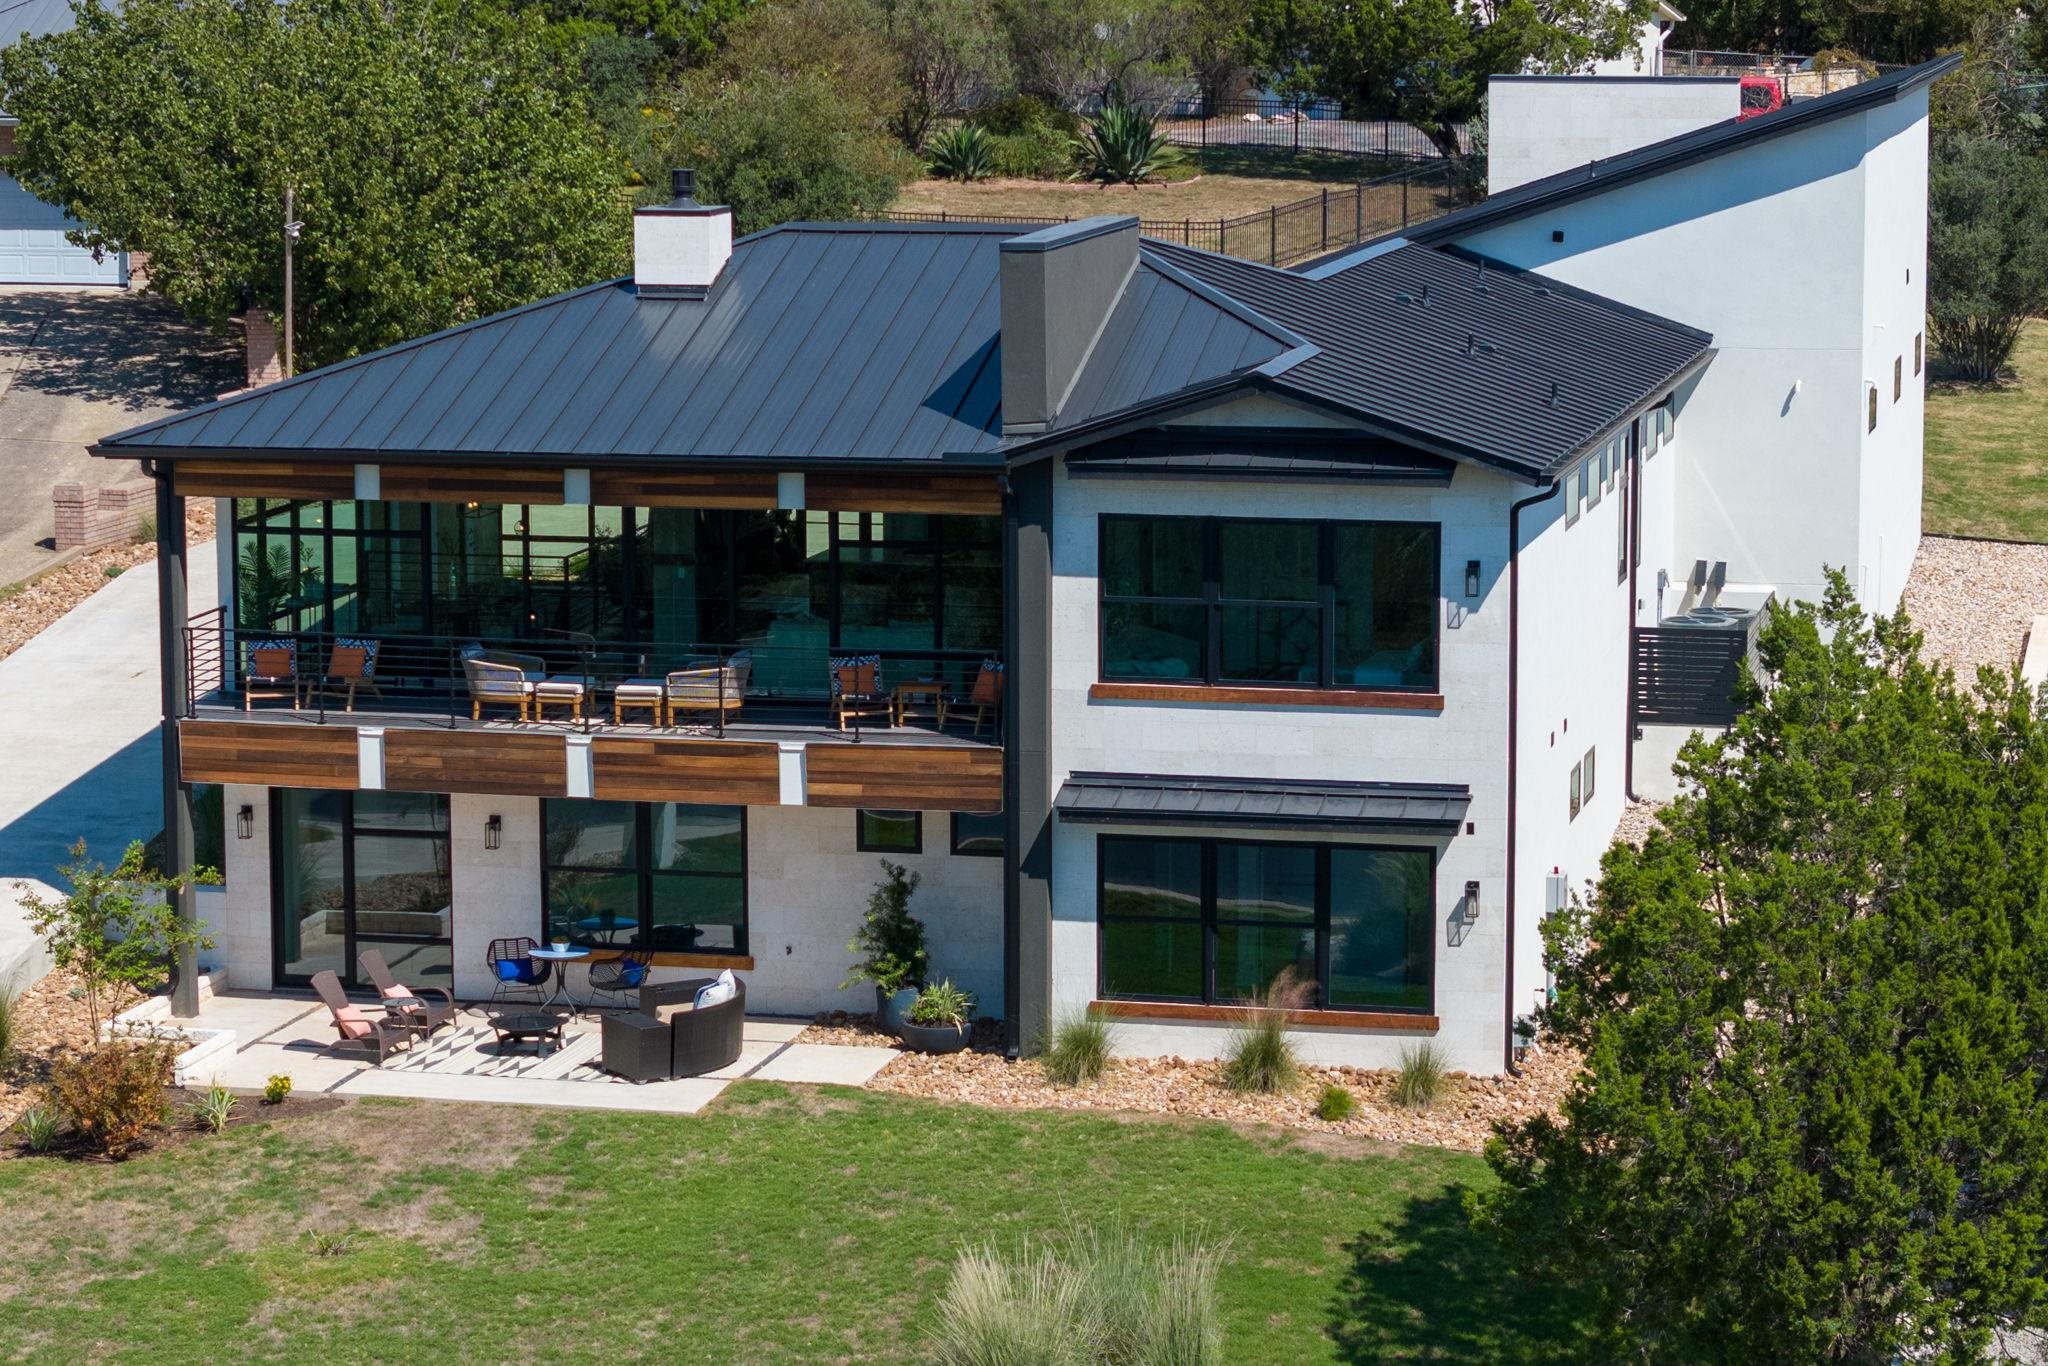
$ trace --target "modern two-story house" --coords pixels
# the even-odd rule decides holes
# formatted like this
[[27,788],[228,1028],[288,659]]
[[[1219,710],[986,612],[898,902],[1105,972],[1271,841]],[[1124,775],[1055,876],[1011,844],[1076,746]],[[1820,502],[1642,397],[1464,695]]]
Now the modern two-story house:
[[[733,241],[729,214],[689,197],[635,214],[635,273],[126,431],[98,445],[159,479],[167,790],[174,860],[192,858],[194,791],[206,792],[227,882],[209,901],[217,967],[238,987],[290,987],[377,946],[407,974],[484,996],[490,943],[525,936],[649,954],[658,972],[734,968],[761,1013],[860,1007],[845,948],[883,857],[916,870],[935,961],[1024,1047],[1058,1013],[1092,1007],[1116,1016],[1126,1052],[1217,1052],[1234,1004],[1291,969],[1314,994],[1298,1025],[1312,1057],[1379,1066],[1422,1037],[1475,1073],[1512,1065],[1515,1023],[1544,999],[1539,921],[1593,873],[1631,789],[1668,784],[1673,736],[1720,722],[1760,609],[1847,565],[1875,606],[1896,602],[1917,530],[1927,87],[1939,62],[1743,123],[1721,122],[1493,196],[1467,211],[1291,271],[1146,241],[1127,217],[1026,232],[992,225],[791,224]],[[221,602],[185,603],[183,500],[219,499]]]

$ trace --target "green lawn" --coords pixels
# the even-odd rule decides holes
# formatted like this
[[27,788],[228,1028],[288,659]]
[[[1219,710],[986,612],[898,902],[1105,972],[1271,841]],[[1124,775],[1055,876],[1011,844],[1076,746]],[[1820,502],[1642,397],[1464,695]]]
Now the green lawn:
[[2031,323],[2015,355],[2016,379],[1995,387],[1931,384],[1928,389],[1925,458],[1924,529],[1929,532],[2048,543],[2048,321]]
[[708,1114],[688,1118],[367,1101],[278,1124],[243,1128],[113,1166],[43,1160],[0,1161],[0,1358],[35,1360],[445,1360],[914,1361],[956,1247],[1116,1215],[1165,1234],[1192,1225],[1229,1241],[1222,1286],[1232,1362],[1546,1359],[1571,1354],[1567,1308],[1549,1289],[1517,1285],[1464,1221],[1463,1187],[1489,1179],[1478,1159],[1427,1148],[1316,1151],[1276,1135],[1075,1115],[993,1112],[862,1092],[740,1083]]

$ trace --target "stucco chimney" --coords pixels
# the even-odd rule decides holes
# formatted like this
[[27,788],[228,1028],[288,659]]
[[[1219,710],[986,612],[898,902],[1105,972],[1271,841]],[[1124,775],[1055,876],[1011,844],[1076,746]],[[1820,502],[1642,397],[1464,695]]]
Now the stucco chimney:
[[1007,435],[1043,432],[1054,421],[1138,262],[1139,220],[1131,216],[1101,216],[1052,227],[1001,242],[999,271],[1003,426]]
[[702,298],[732,253],[732,216],[729,207],[700,205],[695,198],[695,171],[679,168],[672,171],[672,203],[640,207],[634,210],[634,274],[636,287],[643,296]]

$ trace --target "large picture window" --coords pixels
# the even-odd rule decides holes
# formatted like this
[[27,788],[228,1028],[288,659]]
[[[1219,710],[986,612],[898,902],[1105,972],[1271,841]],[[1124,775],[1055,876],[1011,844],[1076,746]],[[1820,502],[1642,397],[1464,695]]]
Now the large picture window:
[[1438,526],[1424,523],[1279,521],[1170,517],[1107,516],[1100,519],[1100,671],[1105,680],[1434,691],[1437,679]]
[[543,803],[544,936],[596,948],[642,947],[656,952],[746,954],[745,807],[550,799]]
[[1427,1013],[1433,1006],[1434,853],[1427,849],[1104,835],[1098,840],[1099,990],[1104,997],[1226,1004],[1250,998],[1289,968],[1313,987],[1318,1008]]

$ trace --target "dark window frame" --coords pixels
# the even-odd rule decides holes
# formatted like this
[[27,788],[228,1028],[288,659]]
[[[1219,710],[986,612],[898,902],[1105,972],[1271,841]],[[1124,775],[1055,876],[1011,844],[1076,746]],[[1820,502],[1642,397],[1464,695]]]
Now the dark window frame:
[[[1428,1001],[1422,1006],[1330,1003],[1332,892],[1331,856],[1337,851],[1384,852],[1426,855],[1429,859],[1429,916],[1433,925],[1437,903],[1440,851],[1427,845],[1374,842],[1331,843],[1208,836],[1160,836],[1125,834],[1097,834],[1094,879],[1096,938],[1095,990],[1097,999],[1175,1004],[1242,1005],[1240,998],[1220,998],[1216,992],[1217,929],[1219,924],[1263,926],[1284,923],[1276,920],[1219,919],[1217,912],[1217,848],[1224,844],[1259,847],[1308,848],[1315,852],[1315,911],[1313,929],[1316,978],[1309,1008],[1358,1014],[1407,1014],[1426,1016],[1435,1015],[1436,959],[1433,951],[1428,962]],[[1200,912],[1193,922],[1200,926],[1202,947],[1202,996],[1196,997],[1109,991],[1106,985],[1105,923],[1190,923],[1186,917],[1104,915],[1105,842],[1116,840],[1195,846],[1200,849]]]
[[[367,989],[368,984],[359,980],[361,947],[385,944],[449,945],[453,962],[453,803],[448,793],[412,793],[441,801],[444,822],[438,830],[360,822],[357,814],[358,790],[335,792],[342,802],[342,823],[340,840],[344,970],[336,974],[346,988],[353,990]],[[386,931],[364,935],[358,924],[357,837],[363,834],[379,839],[404,839],[440,843],[450,888],[451,910],[448,934],[428,935]],[[285,904],[282,886],[286,859],[284,805],[286,787],[268,788],[268,849],[270,857],[271,947],[273,980],[287,986],[303,985],[310,975],[287,973],[283,937],[278,928],[278,916]]]
[[[1212,687],[1247,686],[1323,691],[1437,693],[1441,682],[1443,573],[1442,523],[1422,520],[1186,516],[1167,514],[1104,513],[1097,517],[1097,674],[1099,681]],[[1371,527],[1422,529],[1431,538],[1430,678],[1424,683],[1355,685],[1336,682],[1336,639],[1337,629],[1336,536],[1340,530]],[[1221,539],[1224,526],[1289,525],[1317,528],[1317,582],[1313,606],[1319,617],[1317,677],[1313,680],[1240,679],[1226,675],[1222,667],[1222,623],[1225,610],[1249,608],[1298,609],[1309,605],[1308,600],[1225,597],[1222,593]],[[1192,522],[1201,528],[1202,595],[1112,594],[1103,587],[1110,528],[1125,522]],[[1151,606],[1201,607],[1205,616],[1200,676],[1112,675],[1107,668],[1108,620],[1112,606]]]
[[[653,916],[655,879],[667,876],[735,880],[740,884],[740,919],[734,927],[734,946],[701,950],[707,956],[749,956],[751,920],[750,872],[747,806],[716,803],[663,803],[640,801],[617,803],[634,807],[633,844],[635,860],[630,868],[554,863],[549,859],[549,808],[551,802],[593,800],[584,798],[545,798],[541,800],[539,877],[540,881],[539,937],[544,943],[549,937],[548,890],[550,875],[557,872],[631,873],[636,882],[637,931],[641,945],[650,945],[654,930]],[[739,868],[736,873],[656,869],[653,865],[653,808],[662,805],[736,811],[739,816]]]
[[1001,823],[1003,812],[987,813],[972,813],[956,811],[950,814],[950,828],[949,849],[950,855],[964,857],[988,857],[1001,858],[1005,851],[1001,842],[1003,837],[999,833],[997,847],[990,849],[968,849],[962,847],[961,822],[963,816],[989,815]]
[[[924,852],[923,811],[914,809],[858,808],[856,812],[856,851],[866,853],[920,855]],[[910,817],[912,845],[906,848],[872,842],[868,830],[869,816],[895,818]]]

